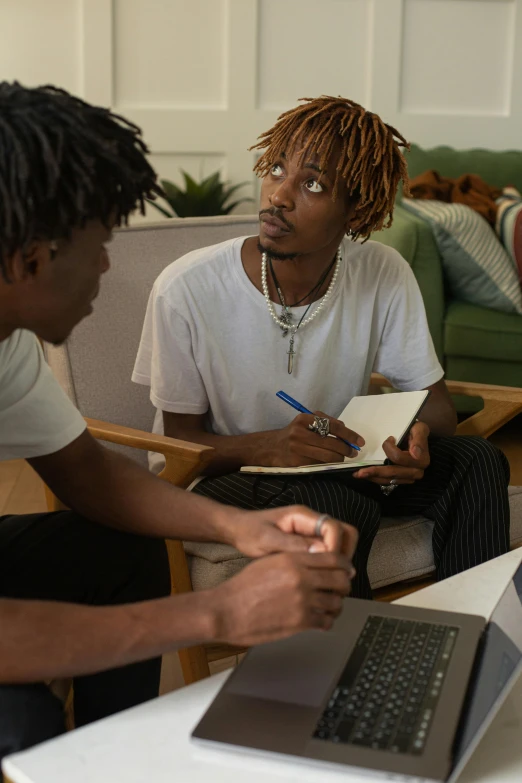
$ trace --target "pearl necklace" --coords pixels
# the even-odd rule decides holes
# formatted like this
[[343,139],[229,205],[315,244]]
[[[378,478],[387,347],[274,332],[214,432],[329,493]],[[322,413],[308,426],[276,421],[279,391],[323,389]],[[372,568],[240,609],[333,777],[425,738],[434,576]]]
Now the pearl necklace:
[[318,307],[305,320],[301,320],[297,325],[293,326],[288,323],[288,318],[279,318],[270,297],[267,279],[267,254],[263,251],[261,259],[261,276],[262,288],[268,310],[273,320],[282,330],[284,335],[289,331],[291,332],[288,355],[288,373],[292,375],[295,353],[294,347],[295,337],[298,329],[303,327],[310,323],[324,308],[331,295],[337,279],[342,258],[341,248],[339,247],[336,254],[336,262],[330,283]]

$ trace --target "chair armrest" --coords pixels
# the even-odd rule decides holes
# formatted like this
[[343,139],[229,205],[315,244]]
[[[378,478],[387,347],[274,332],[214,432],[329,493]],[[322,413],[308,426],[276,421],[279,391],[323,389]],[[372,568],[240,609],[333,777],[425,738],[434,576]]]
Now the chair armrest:
[[463,421],[457,426],[457,435],[476,435],[487,438],[522,411],[522,388],[454,381],[447,380],[446,384],[450,393],[482,398],[484,402],[484,408]]
[[474,397],[479,397],[485,400],[489,399],[499,401],[518,403],[522,404],[522,388],[462,381],[456,381],[446,380],[445,382],[450,394],[456,394]]
[[187,487],[204,469],[210,460],[214,449],[211,447],[126,427],[93,419],[86,418],[88,430],[96,439],[134,448],[161,453],[165,457],[166,463],[164,470],[158,475],[178,487]]
[[[457,435],[475,435],[487,438],[522,411],[522,388],[513,387],[445,380],[449,393],[482,398],[484,402],[484,408],[460,423],[457,427]],[[371,385],[378,386],[391,387],[392,385],[384,376],[372,372]]]

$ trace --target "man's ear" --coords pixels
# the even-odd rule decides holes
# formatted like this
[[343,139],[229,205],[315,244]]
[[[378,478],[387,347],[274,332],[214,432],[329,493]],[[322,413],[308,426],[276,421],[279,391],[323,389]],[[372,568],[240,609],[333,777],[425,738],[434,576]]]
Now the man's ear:
[[54,256],[55,250],[54,246],[47,241],[33,241],[25,251],[26,252],[18,251],[6,260],[6,270],[8,278],[11,282],[16,283],[29,282],[39,277],[44,273]]

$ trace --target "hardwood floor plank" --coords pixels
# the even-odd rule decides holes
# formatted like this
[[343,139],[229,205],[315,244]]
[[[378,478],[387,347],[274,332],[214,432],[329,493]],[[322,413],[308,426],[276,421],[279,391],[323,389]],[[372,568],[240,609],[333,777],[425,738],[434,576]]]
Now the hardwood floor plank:
[[7,509],[8,502],[23,467],[23,461],[19,460],[14,461],[0,461],[0,515],[12,512]]
[[43,483],[28,463],[22,460],[10,462],[0,462],[0,514],[26,514],[42,512],[46,510],[46,506]]

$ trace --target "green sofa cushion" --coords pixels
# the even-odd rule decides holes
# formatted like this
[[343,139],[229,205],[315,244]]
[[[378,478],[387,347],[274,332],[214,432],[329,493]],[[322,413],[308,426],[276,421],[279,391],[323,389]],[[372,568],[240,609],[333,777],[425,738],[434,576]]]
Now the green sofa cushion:
[[[497,361],[482,359],[476,359],[468,357],[456,357],[448,356],[446,363],[446,378],[451,380],[470,381],[477,383],[492,384],[506,386],[522,387],[522,363]],[[480,410],[484,406],[480,398],[457,396],[452,397],[459,412]]]
[[444,289],[442,269],[432,230],[426,222],[407,211],[400,206],[396,206],[394,212],[394,219],[391,227],[372,234],[371,239],[395,248],[411,266],[420,288],[424,301],[428,323],[437,355],[442,363],[444,354],[443,345]]
[[455,178],[468,173],[477,174],[490,185],[500,187],[512,184],[522,193],[522,151],[496,151],[481,149],[457,150],[447,146],[442,146],[424,150],[413,144],[410,151],[406,153],[409,175],[412,179],[427,170],[435,169],[443,176]]
[[456,299],[506,313],[522,313],[522,294],[516,265],[503,247],[487,222],[474,210],[465,204],[444,202],[436,200],[405,199],[402,206],[425,220],[431,225],[442,260],[443,266],[452,296]]
[[446,355],[518,363],[522,363],[522,315],[506,314],[458,301],[451,301],[448,307],[445,320],[444,337]]

